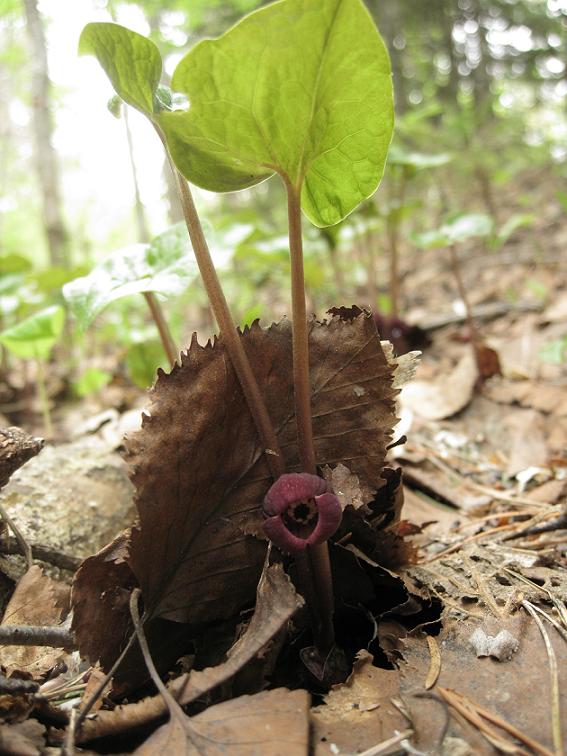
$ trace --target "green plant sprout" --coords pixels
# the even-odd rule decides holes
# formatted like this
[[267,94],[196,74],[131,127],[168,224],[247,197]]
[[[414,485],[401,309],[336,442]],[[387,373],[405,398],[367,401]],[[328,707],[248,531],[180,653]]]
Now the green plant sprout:
[[[266,449],[277,452],[267,455],[275,479],[284,472],[276,438],[217,278],[186,180],[208,190],[222,193],[246,188],[278,174],[286,190],[291,273],[293,377],[299,456],[303,472],[315,476],[317,469],[312,429],[308,333],[303,259],[302,212],[319,228],[337,224],[376,190],[382,176],[393,129],[393,99],[390,64],[386,48],[362,0],[280,0],[247,16],[218,39],[201,41],[179,63],[172,77],[172,90],[188,96],[189,110],[172,110],[155,101],[162,67],[158,50],[147,40],[114,24],[89,24],[81,34],[80,52],[95,54],[122,99],[148,116],[158,131],[173,162],[188,228],[209,300]],[[324,661],[333,647],[333,593],[327,543],[320,543],[297,555],[298,570],[312,587],[307,589],[308,601],[315,614],[314,631],[317,649]]]
[[[86,276],[78,278],[65,284],[62,289],[64,298],[82,330],[86,330],[97,316],[112,302],[131,295],[151,293],[157,303],[157,296],[174,297],[184,292],[197,273],[193,257],[191,253],[185,228],[182,224],[176,224],[146,244],[135,244],[112,253],[100,263]],[[161,322],[163,315],[159,307],[161,316],[155,320],[163,345],[171,340],[168,329],[164,331]],[[169,349],[166,353],[170,360]]]
[[37,382],[38,396],[42,409],[45,434],[49,437],[52,433],[50,410],[45,378],[45,364],[62,333],[65,320],[65,312],[63,307],[56,305],[42,310],[0,333],[0,343],[17,357],[26,360],[34,360],[37,367]]
[[438,228],[419,234],[414,235],[414,240],[417,245],[425,249],[432,248],[446,247],[449,251],[451,266],[459,295],[465,310],[465,314],[480,379],[486,378],[498,371],[497,356],[489,357],[490,350],[483,344],[483,340],[473,317],[471,305],[461,273],[457,249],[458,245],[472,238],[489,238],[493,232],[493,221],[488,215],[476,213],[454,215]]

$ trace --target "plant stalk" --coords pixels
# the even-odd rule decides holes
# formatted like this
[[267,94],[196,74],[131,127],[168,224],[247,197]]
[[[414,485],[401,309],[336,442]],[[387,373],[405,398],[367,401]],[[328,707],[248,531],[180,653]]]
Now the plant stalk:
[[[288,208],[288,221],[291,270],[293,370],[295,408],[300,462],[304,471],[313,474],[317,473],[312,424],[307,313],[306,312],[300,196],[299,191],[286,181]],[[316,604],[313,608],[315,644],[322,657],[326,656],[334,644],[334,630],[332,621],[334,608],[332,577],[327,543],[312,547],[308,547],[307,554],[297,554],[298,571],[306,585],[305,590],[307,596],[314,596]]]
[[[134,156],[132,137],[128,117],[128,108],[125,104],[123,112],[128,151],[134,188],[134,194],[137,230],[138,240],[143,243],[149,243],[150,237],[144,206],[141,199],[138,177]],[[157,298],[153,292],[144,292],[144,296],[159,334],[167,358],[171,366],[175,364],[178,352],[162,308]]]
[[459,259],[455,245],[451,244],[449,247],[451,266],[452,270],[458,290],[460,299],[462,300],[465,310],[466,321],[469,328],[471,339],[473,346],[480,344],[482,340],[473,318],[472,309],[461,274]]
[[52,427],[50,411],[45,379],[44,365],[42,359],[37,358],[36,362],[37,368],[37,388],[42,410],[44,429],[46,437],[50,437],[52,433]]
[[261,440],[266,459],[271,475],[275,480],[285,472],[285,464],[273,426],[257,382],[229,308],[211,257],[196,208],[187,182],[175,166],[168,150],[166,141],[158,125],[153,124],[164,146],[176,183],[187,228],[211,309],[219,327],[220,334],[225,344]]
[[153,292],[144,292],[144,296],[152,315],[155,324],[158,330],[163,347],[170,365],[173,366],[178,356],[178,351],[171,334],[161,306],[156,296]]
[[400,294],[401,286],[399,268],[399,249],[398,249],[400,225],[400,215],[405,196],[407,185],[407,177],[403,172],[396,194],[395,201],[397,205],[392,214],[391,209],[387,221],[387,233],[389,245],[390,259],[390,300],[391,304],[390,313],[392,317],[399,317],[400,311]]

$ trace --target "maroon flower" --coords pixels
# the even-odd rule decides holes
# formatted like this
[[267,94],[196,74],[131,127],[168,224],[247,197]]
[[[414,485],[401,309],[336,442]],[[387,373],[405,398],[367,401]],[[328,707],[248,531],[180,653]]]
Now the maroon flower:
[[263,507],[266,518],[263,527],[265,533],[272,542],[284,552],[293,553],[324,542],[337,530],[342,518],[342,511],[338,498],[328,490],[327,482],[323,478],[307,473],[291,473],[282,475],[271,487],[265,496]]

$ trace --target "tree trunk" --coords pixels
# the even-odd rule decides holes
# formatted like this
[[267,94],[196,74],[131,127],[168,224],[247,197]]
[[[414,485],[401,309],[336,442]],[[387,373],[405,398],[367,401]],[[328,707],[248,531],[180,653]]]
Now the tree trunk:
[[35,165],[39,182],[43,208],[43,220],[47,241],[50,265],[65,266],[69,264],[69,236],[63,218],[57,157],[52,144],[53,126],[50,109],[51,86],[48,76],[47,54],[44,30],[37,6],[37,0],[24,0],[28,34],[30,41],[32,68],[32,86],[33,126],[35,142]]

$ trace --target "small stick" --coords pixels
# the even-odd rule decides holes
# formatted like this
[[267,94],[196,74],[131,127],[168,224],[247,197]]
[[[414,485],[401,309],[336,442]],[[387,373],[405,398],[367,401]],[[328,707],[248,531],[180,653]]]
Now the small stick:
[[[33,546],[28,546],[37,560],[43,561],[70,572],[75,572],[83,561],[82,559],[65,553],[46,545],[34,543]],[[0,539],[0,553],[8,555],[20,554],[25,553],[19,540],[13,537],[9,537],[5,539]],[[3,517],[1,505],[0,512]]]
[[77,649],[76,642],[74,635],[71,630],[63,626],[44,626],[22,625],[0,625],[0,645],[35,646],[47,646],[57,648]]
[[31,547],[26,540],[16,524],[8,514],[4,507],[0,503],[0,515],[14,534],[16,540],[20,548],[20,552],[25,556],[28,571],[33,565],[33,555]]
[[75,734],[79,729],[111,679],[133,645],[136,638],[135,630],[131,635],[127,644],[108,672],[91,695],[79,712],[75,722],[70,722],[69,729],[73,729],[72,739],[73,743],[75,739]]
[[555,752],[555,756],[563,756],[564,753],[563,746],[560,698],[557,659],[548,634],[540,618],[534,610],[530,602],[523,600],[522,605],[530,614],[536,623],[544,641],[549,662],[549,670],[551,681],[551,693],[552,705],[551,709],[552,729],[552,734]]

